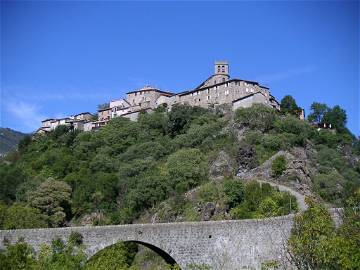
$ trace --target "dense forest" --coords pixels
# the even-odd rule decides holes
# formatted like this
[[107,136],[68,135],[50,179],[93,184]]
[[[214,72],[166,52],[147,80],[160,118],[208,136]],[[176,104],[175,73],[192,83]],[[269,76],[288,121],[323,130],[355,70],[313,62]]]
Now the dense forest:
[[[113,119],[103,128],[95,132],[82,132],[70,130],[68,126],[60,126],[55,130],[45,135],[28,136],[21,140],[17,149],[2,159],[0,166],[0,229],[7,229],[88,225],[99,225],[150,222],[156,214],[158,222],[259,218],[290,214],[299,210],[296,200],[290,193],[280,191],[272,185],[254,180],[263,180],[306,189],[313,199],[326,205],[343,207],[358,199],[360,183],[360,141],[346,129],[346,112],[338,106],[331,108],[324,104],[314,102],[307,120],[298,119],[299,108],[289,95],[282,100],[282,111],[278,112],[263,105],[254,105],[249,108],[242,108],[233,113],[225,107],[207,109],[187,106],[175,106],[169,113],[164,106],[151,113],[142,113],[136,123],[120,117]],[[66,244],[58,242],[44,251],[48,257],[59,249],[64,254],[79,254],[74,260],[82,261],[83,253],[73,239]],[[305,154],[304,161],[307,165],[307,182],[298,176],[296,169],[291,170],[288,156],[302,150]],[[136,256],[135,247],[119,245],[123,259],[129,267]],[[262,169],[269,162],[271,174],[265,179],[249,178],[253,171]],[[15,253],[22,247],[25,255],[29,247],[20,242],[14,247]],[[43,266],[33,269],[66,269],[44,267],[45,262],[34,262]]]

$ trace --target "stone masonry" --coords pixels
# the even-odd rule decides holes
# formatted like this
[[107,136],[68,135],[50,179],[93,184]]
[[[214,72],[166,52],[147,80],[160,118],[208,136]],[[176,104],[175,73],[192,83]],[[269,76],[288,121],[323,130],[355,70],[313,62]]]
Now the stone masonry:
[[[5,238],[13,244],[21,237],[38,251],[41,243],[50,243],[52,239],[58,238],[67,239],[71,232],[78,232],[82,234],[87,255],[90,257],[101,250],[120,241],[128,241],[142,244],[152,249],[170,263],[177,263],[184,270],[188,270],[190,264],[206,264],[213,270],[260,269],[263,262],[276,261],[285,269],[291,269],[286,259],[285,247],[292,228],[294,215],[289,215],[274,218],[246,220],[234,220],[199,222],[165,223],[104,226],[72,227],[45,229],[0,230],[0,249],[4,248]],[[337,225],[340,221],[338,208],[330,211]]]

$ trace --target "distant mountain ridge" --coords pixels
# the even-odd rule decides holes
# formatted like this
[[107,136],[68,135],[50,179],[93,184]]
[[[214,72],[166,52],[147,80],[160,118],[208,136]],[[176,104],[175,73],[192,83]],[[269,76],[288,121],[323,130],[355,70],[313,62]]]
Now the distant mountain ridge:
[[9,128],[4,128],[0,127],[0,156],[2,156],[14,149],[16,149],[17,146],[20,140],[28,134],[13,130]]

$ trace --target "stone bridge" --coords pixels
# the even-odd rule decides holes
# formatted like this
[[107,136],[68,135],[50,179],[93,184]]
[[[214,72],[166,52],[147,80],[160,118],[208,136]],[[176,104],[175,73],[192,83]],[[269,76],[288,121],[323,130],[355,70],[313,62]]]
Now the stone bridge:
[[238,220],[195,222],[169,223],[102,226],[80,227],[71,227],[44,229],[0,230],[0,249],[4,249],[4,238],[13,243],[17,241],[19,237],[23,237],[25,241],[38,250],[41,243],[50,243],[52,239],[59,237],[66,240],[71,232],[78,232],[82,234],[87,253],[89,257],[101,250],[120,241],[133,242],[144,245],[155,251],[169,263],[176,263],[184,270],[191,269],[190,264],[205,264],[215,270],[246,269],[260,269],[263,262],[276,261],[285,266],[286,254],[284,249],[293,224],[293,215],[257,220]]

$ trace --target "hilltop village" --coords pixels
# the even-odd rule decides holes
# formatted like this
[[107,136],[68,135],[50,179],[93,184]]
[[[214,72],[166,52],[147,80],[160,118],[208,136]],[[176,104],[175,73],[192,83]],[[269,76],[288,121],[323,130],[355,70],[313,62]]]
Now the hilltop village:
[[229,77],[229,66],[227,62],[223,61],[216,61],[214,67],[214,74],[207,79],[194,89],[181,92],[176,94],[171,92],[161,90],[154,87],[148,86],[132,91],[126,93],[128,97],[110,101],[107,106],[99,109],[97,117],[88,112],[84,112],[73,116],[59,119],[45,119],[37,132],[41,134],[54,130],[58,125],[66,125],[71,126],[75,129],[86,131],[96,130],[107,124],[113,118],[122,116],[135,122],[140,112],[150,112],[160,106],[164,106],[169,110],[175,105],[180,104],[207,108],[227,104],[231,106],[233,110],[243,107],[250,107],[256,103],[260,103],[280,111],[280,105],[271,94],[269,88],[261,85],[257,82],[234,78]]

